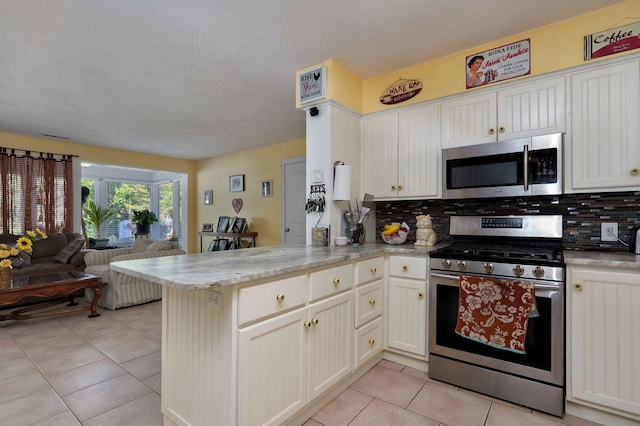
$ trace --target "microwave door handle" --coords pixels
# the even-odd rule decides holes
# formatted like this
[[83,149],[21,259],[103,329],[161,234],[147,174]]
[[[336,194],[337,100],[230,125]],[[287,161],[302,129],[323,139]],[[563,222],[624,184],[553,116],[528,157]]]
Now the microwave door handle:
[[529,190],[529,162],[528,155],[529,151],[528,149],[528,145],[524,145],[524,165],[523,169],[524,175],[524,190],[525,192]]

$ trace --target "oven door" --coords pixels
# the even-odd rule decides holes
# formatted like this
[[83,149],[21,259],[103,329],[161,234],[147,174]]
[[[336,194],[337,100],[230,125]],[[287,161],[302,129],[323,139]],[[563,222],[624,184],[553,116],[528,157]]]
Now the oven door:
[[430,274],[429,289],[429,353],[503,372],[557,385],[564,386],[564,294],[563,283],[542,281],[534,281],[536,300],[539,317],[529,319],[525,344],[526,355],[499,349],[462,337],[455,333],[458,312],[459,280],[458,275],[432,270]]

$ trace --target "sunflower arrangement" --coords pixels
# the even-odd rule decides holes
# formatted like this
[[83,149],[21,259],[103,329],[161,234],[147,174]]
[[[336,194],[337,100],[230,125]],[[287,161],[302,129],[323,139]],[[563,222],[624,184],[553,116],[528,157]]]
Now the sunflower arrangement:
[[28,230],[24,235],[18,238],[14,246],[9,246],[5,244],[0,244],[0,268],[7,269],[12,268],[13,263],[22,261],[29,258],[33,250],[33,242],[39,240],[47,238],[47,234],[39,229],[35,229],[35,231]]

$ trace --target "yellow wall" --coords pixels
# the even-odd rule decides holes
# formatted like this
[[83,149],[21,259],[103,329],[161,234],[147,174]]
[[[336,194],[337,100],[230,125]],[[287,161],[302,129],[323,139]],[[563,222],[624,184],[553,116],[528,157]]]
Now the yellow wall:
[[[197,161],[197,200],[198,218],[195,226],[198,231],[202,229],[202,223],[213,223],[215,230],[220,216],[236,216],[243,217],[248,221],[250,232],[258,232],[257,245],[262,246],[280,244],[281,214],[281,160],[301,157],[305,157],[306,148],[304,139],[282,143],[203,160]],[[229,175],[245,174],[245,192],[229,192]],[[261,180],[273,179],[272,197],[261,197]],[[204,191],[213,189],[213,205],[204,205]],[[233,198],[240,198],[244,201],[242,208],[237,215],[232,206]],[[205,237],[203,241],[203,250],[207,249],[211,238]]]
[[[357,77],[353,76],[346,77],[348,70],[335,61],[325,61],[328,68],[328,97],[348,106],[358,112],[366,114],[448,96],[466,91],[465,80],[465,58],[469,55],[528,38],[531,38],[531,75],[539,75],[584,64],[583,55],[584,36],[637,21],[640,16],[640,0],[631,0],[588,14],[581,15],[559,23],[539,28],[481,45],[437,59],[394,71],[362,81],[362,85],[357,84]],[[423,83],[423,89],[419,95],[403,103],[389,106],[380,103],[379,98],[383,91],[398,79],[398,75],[408,79],[420,79]],[[357,107],[358,103],[353,98],[362,92],[361,108]],[[632,51],[614,56],[638,52]]]

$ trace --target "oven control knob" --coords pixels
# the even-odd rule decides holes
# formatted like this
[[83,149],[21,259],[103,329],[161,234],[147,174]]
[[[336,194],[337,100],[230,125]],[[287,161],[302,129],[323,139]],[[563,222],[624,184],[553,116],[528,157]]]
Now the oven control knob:
[[451,261],[447,259],[443,259],[441,262],[442,266],[446,269],[450,269],[451,265]]
[[512,270],[515,275],[518,276],[522,276],[524,273],[524,268],[520,265],[516,265]]
[[536,266],[532,271],[533,275],[537,278],[541,278],[544,276],[545,272],[543,268],[539,266]]
[[490,263],[486,263],[483,265],[483,269],[485,273],[493,273],[495,268],[494,269],[494,265]]
[[467,263],[465,261],[459,260],[457,263],[458,268],[461,270],[465,270],[467,267]]

